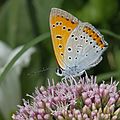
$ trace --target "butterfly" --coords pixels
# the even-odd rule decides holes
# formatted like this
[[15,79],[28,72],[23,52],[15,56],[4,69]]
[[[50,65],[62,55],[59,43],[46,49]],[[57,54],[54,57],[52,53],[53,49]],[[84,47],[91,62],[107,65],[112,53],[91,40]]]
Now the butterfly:
[[108,45],[108,43],[104,40],[103,36],[95,27],[90,24],[86,22],[83,22],[79,20],[75,17],[69,13],[61,9],[56,8],[52,8],[50,14],[50,28],[53,46],[55,54],[59,67],[56,72],[58,74],[56,75],[67,77],[72,76],[74,77],[82,75],[85,71],[97,65],[102,59],[102,54],[106,49]]

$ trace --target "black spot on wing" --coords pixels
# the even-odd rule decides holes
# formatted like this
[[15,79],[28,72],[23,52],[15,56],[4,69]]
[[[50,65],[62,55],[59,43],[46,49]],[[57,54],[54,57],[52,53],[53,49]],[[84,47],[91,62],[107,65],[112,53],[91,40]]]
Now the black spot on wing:
[[56,38],[61,39],[62,39],[62,36],[58,35],[57,34]]

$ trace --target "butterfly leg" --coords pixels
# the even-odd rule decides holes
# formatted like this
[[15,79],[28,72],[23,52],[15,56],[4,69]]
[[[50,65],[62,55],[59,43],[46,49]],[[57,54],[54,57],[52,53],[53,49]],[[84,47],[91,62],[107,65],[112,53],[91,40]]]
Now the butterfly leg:
[[79,72],[77,76],[81,76],[83,73],[87,74],[85,70],[84,70],[80,72]]
[[64,76],[61,80],[62,82],[66,81],[69,77],[68,76]]

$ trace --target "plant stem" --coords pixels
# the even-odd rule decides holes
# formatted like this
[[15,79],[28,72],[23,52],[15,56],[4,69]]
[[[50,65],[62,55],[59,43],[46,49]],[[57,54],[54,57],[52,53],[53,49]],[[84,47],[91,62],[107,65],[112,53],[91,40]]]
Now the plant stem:
[[108,30],[104,29],[100,29],[101,32],[105,34],[109,35],[115,38],[120,40],[120,35],[118,35]]
[[26,50],[27,50],[38,43],[48,38],[49,38],[50,34],[49,33],[45,33],[39,36],[33,40],[24,45],[23,47],[13,58],[4,68],[4,69],[1,74],[0,77],[0,84],[2,82],[7,74],[14,64],[20,57],[22,54],[26,52]]

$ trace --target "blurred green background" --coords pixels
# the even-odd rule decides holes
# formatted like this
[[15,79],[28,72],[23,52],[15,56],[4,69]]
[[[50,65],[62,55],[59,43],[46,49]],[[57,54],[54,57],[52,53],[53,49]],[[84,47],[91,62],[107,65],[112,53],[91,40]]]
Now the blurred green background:
[[[104,35],[105,39],[109,44],[108,50],[104,53],[102,62],[98,65],[87,72],[90,74],[98,76],[98,82],[102,82],[102,80],[110,81],[110,77],[113,76],[114,80],[120,80],[120,0],[0,0],[0,40],[4,42],[7,45],[13,50],[19,46],[24,45],[38,36],[50,31],[49,28],[49,15],[51,7],[56,7],[61,8],[71,13],[83,21],[86,21],[94,25]],[[5,79],[0,82],[0,120],[10,120],[12,115],[17,109],[16,105],[22,103],[22,98],[28,99],[27,94],[32,94],[37,86],[47,85],[47,79],[53,79],[57,81],[61,80],[55,75],[55,68],[57,67],[50,37],[44,40],[35,46],[36,51],[31,55],[29,65],[22,67],[20,73],[21,74],[16,77],[16,81],[11,79],[14,78],[16,70],[15,68],[14,74],[9,72]],[[9,78],[9,82],[5,82],[7,78]],[[0,51],[3,54],[5,54],[4,51]],[[10,71],[13,72],[14,68]],[[118,87],[120,88],[120,84]]]

